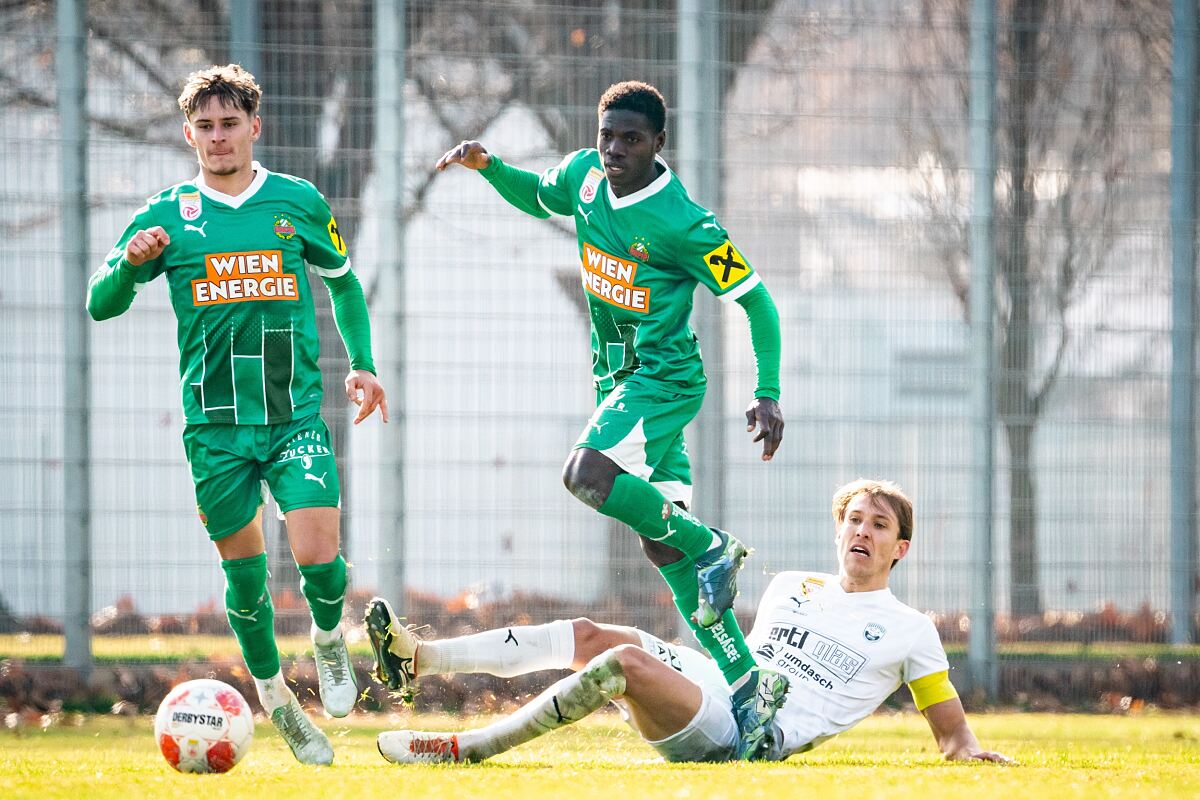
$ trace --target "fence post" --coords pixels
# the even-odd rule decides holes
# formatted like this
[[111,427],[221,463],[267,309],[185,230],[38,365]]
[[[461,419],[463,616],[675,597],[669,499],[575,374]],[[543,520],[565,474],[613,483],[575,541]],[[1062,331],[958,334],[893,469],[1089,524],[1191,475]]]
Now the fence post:
[[230,60],[240,65],[261,81],[263,77],[261,48],[262,40],[262,18],[259,0],[230,0],[229,11],[229,34]]
[[1171,90],[1172,117],[1171,140],[1170,211],[1172,258],[1172,356],[1170,408],[1171,557],[1170,582],[1171,610],[1171,641],[1178,646],[1193,642],[1193,622],[1195,613],[1196,539],[1195,338],[1195,277],[1197,104],[1196,99],[1196,48],[1197,26],[1195,0],[1173,0],[1173,42]]
[[971,274],[970,295],[970,318],[973,383],[972,412],[972,466],[973,572],[968,658],[971,693],[994,700],[997,690],[997,681],[994,630],[995,600],[993,582],[994,391],[993,387],[994,241],[994,191],[995,169],[994,130],[995,89],[995,11],[991,0],[972,0],[970,30],[969,156],[973,182],[970,241]]
[[[719,68],[720,54],[717,19],[717,4],[700,0],[679,0],[678,9],[677,41],[676,160],[675,169],[692,197],[716,214],[722,213],[719,188],[722,160],[722,142],[719,121],[722,96]],[[705,402],[693,425],[696,458],[693,473],[694,496],[693,509],[706,524],[720,526],[723,522],[725,483],[723,392],[724,350],[722,317],[719,304],[706,292],[701,292],[694,308],[693,325],[700,339],[708,382]],[[686,642],[691,640],[691,632],[681,623],[680,632]]]
[[87,158],[88,139],[87,106],[87,33],[85,0],[59,0],[56,10],[58,35],[56,59],[57,105],[60,129],[60,199],[64,302],[63,319],[64,354],[62,392],[63,401],[64,561],[64,664],[79,671],[86,678],[92,667],[90,624],[91,578],[90,479],[90,395],[89,386],[90,340],[89,324],[83,306],[89,272]]
[[402,615],[405,608],[405,485],[406,405],[405,401],[406,365],[404,259],[403,180],[405,53],[405,3],[401,0],[380,0],[375,7],[375,127],[374,142],[375,183],[378,188],[379,258],[380,312],[378,341],[388,342],[394,353],[388,368],[391,422],[382,426],[381,517],[379,564],[379,590]]

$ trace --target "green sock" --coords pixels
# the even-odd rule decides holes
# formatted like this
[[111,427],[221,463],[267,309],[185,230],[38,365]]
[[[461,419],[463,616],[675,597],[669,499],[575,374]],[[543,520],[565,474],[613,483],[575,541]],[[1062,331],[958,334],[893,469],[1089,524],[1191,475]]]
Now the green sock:
[[280,669],[279,655],[274,636],[274,611],[267,585],[268,574],[266,553],[251,557],[220,561],[226,577],[225,601],[228,621],[238,641],[248,669],[253,677],[265,680],[279,673]]
[[732,685],[753,668],[755,663],[732,611],[726,611],[719,622],[710,628],[701,628],[690,617],[698,606],[698,589],[695,565],[691,559],[685,558],[658,569],[672,592],[676,606],[701,645],[715,660],[727,682]]
[[628,525],[644,537],[670,546],[683,552],[688,559],[694,560],[712,547],[713,533],[690,513],[670,502],[649,482],[624,472],[616,477],[611,493],[599,509],[600,513],[614,518]]
[[340,552],[333,561],[324,564],[308,565],[297,565],[301,576],[301,589],[307,600],[315,623],[322,631],[333,631],[341,621],[347,580],[347,565]]

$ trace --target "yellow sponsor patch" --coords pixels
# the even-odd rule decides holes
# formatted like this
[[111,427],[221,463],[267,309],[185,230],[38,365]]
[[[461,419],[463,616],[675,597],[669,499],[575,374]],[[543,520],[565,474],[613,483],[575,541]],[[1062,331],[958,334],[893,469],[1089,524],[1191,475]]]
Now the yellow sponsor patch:
[[817,589],[822,587],[825,585],[825,581],[821,579],[813,577],[806,577],[802,583],[801,588],[801,594],[806,597]]
[[331,216],[327,228],[332,243],[336,251],[341,255],[345,256],[347,252],[346,242],[340,233],[335,219]]
[[730,241],[726,241],[705,255],[704,260],[720,288],[725,289],[734,284],[750,273],[750,268],[738,250]]
[[296,275],[283,271],[283,254],[281,250],[267,250],[211,254],[205,255],[206,277],[191,281],[194,306],[266,300],[299,300],[299,295]]
[[585,290],[601,300],[629,311],[643,314],[649,311],[650,292],[648,288],[636,286],[634,280],[639,264],[613,256],[585,242],[583,246],[582,271],[581,276]]

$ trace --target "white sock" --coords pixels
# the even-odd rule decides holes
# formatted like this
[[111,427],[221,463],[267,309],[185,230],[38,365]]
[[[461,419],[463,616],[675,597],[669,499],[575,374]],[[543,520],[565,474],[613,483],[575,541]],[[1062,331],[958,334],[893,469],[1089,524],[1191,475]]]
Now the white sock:
[[566,619],[535,626],[513,626],[455,638],[422,642],[417,651],[415,670],[418,675],[483,672],[502,677],[511,677],[541,670],[570,668],[575,652],[574,632],[572,623]]
[[255,678],[254,681],[260,701],[269,716],[276,709],[290,703],[294,696],[288,687],[280,672],[266,680]]
[[482,760],[503,752],[548,732],[580,720],[608,703],[612,698],[625,693],[626,683],[619,661],[607,651],[597,656],[580,671],[560,680],[532,701],[514,713],[486,727],[457,734],[461,760]]
[[311,638],[315,645],[327,646],[337,641],[341,640],[343,636],[340,625],[331,631],[325,631],[319,628],[314,621],[311,627]]

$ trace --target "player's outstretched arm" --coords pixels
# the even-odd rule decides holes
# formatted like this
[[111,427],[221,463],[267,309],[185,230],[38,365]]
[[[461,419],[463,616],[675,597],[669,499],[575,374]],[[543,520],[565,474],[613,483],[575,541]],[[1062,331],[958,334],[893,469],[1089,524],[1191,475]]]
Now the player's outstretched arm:
[[436,163],[436,169],[442,171],[451,164],[458,164],[479,172],[505,200],[518,209],[543,220],[551,215],[539,202],[538,193],[541,176],[537,173],[514,167],[505,163],[497,156],[490,155],[482,144],[476,141],[464,141],[445,153]]
[[977,760],[1008,764],[1015,763],[1012,759],[1000,753],[983,750],[969,727],[960,698],[956,696],[928,706],[922,712],[930,726],[939,748],[947,760]]
[[491,162],[491,158],[485,147],[480,142],[464,140],[463,142],[447,151],[437,162],[435,167],[438,171],[442,171],[451,164],[458,164],[473,170],[484,170]]
[[162,227],[156,226],[136,232],[127,242],[124,254],[115,264],[105,264],[89,278],[86,308],[93,319],[100,321],[117,316],[129,309],[135,295],[135,269],[159,257],[170,242],[170,237]]

